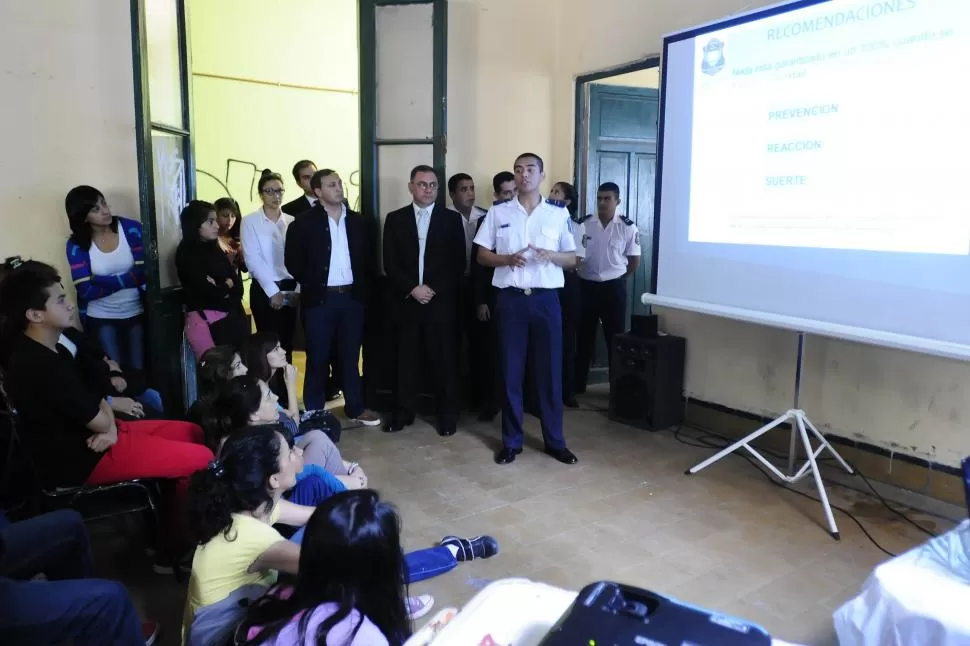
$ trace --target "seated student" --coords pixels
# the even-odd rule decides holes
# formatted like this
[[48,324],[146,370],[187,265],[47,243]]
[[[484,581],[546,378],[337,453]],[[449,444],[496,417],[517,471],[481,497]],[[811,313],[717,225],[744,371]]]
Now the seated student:
[[[43,646],[70,642],[78,646],[109,644],[120,646],[152,646],[158,633],[158,623],[141,622],[122,583],[92,578],[94,570],[88,539],[81,516],[73,510],[61,510],[11,524],[0,513],[0,633],[4,646]],[[45,580],[35,579],[42,573]]]
[[[287,361],[286,353],[275,333],[263,331],[252,334],[243,342],[240,354],[247,368],[249,374],[266,383],[280,396],[285,398],[284,412],[297,423],[301,420],[297,394],[297,368]],[[282,388],[278,386],[282,374]]]
[[245,644],[283,646],[339,644],[349,646],[401,646],[411,633],[405,601],[407,589],[403,575],[405,568],[400,538],[401,521],[393,507],[381,501],[376,491],[363,490],[338,494],[320,505],[307,523],[300,554],[299,570],[294,587],[277,588],[251,605],[237,635],[245,636]]
[[[58,341],[58,345],[63,346],[82,366],[81,371],[98,383],[115,412],[140,417],[144,414],[162,413],[163,407],[160,393],[147,387],[141,371],[137,369],[122,371],[121,366],[104,351],[98,339],[74,327],[68,327]],[[0,282],[8,274],[24,262],[20,256],[14,256],[6,259],[0,266]]]
[[58,338],[73,323],[75,308],[67,298],[55,268],[43,263],[28,261],[8,274],[0,285],[0,347],[6,370],[5,387],[21,418],[24,441],[44,488],[108,484],[139,478],[163,479],[163,506],[169,520],[164,532],[156,572],[170,572],[180,553],[175,537],[180,494],[186,489],[188,476],[212,460],[212,453],[203,443],[202,429],[192,423],[176,421],[116,421],[113,411],[98,391],[85,382],[71,357],[58,351]]
[[127,420],[143,418],[161,418],[164,409],[161,396],[156,390],[145,387],[143,374],[137,370],[126,372],[84,333],[72,327],[65,329],[58,341],[58,345],[64,348],[76,360],[78,367],[86,382],[95,385],[116,414]]
[[[287,540],[272,526],[277,523],[301,527],[309,520],[314,508],[296,505],[282,499],[283,492],[295,485],[299,462],[281,434],[268,426],[231,435],[224,444],[220,457],[192,477],[190,488],[190,526],[199,545],[193,560],[183,624],[183,645],[224,644],[244,615],[243,601],[258,598],[277,582],[278,572],[299,575],[301,546],[296,542]],[[491,557],[499,551],[494,538],[483,536],[471,539],[446,537],[439,546],[405,555],[405,581],[411,583],[451,571],[459,561]],[[413,599],[407,602],[411,615],[423,615],[431,602],[427,599]]]
[[[208,403],[201,423],[209,445],[214,451],[231,434],[238,429],[255,426],[277,425],[280,421],[290,419],[278,412],[277,396],[262,381],[258,381],[249,374],[230,379]],[[302,449],[303,458],[308,468],[312,465],[321,468],[336,478],[348,489],[361,489],[367,486],[367,476],[358,464],[344,461],[337,447],[321,431],[312,431],[295,440],[296,446]],[[279,424],[293,438],[293,431],[287,424]]]

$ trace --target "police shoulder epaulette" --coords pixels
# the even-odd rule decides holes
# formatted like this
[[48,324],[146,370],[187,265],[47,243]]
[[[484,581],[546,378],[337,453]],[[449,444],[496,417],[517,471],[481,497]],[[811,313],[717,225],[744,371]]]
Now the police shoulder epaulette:
[[564,201],[558,200],[552,198],[548,198],[544,201],[549,204],[558,207],[563,208],[567,207]]
[[631,219],[624,215],[620,215],[620,219],[625,225],[629,226],[633,226],[635,224],[634,223]]
[[501,200],[496,200],[494,201],[492,206],[496,206],[509,202],[511,198],[507,199]]
[[578,223],[582,223],[588,220],[593,217],[593,214],[589,213],[586,214],[581,216],[578,215],[576,220]]

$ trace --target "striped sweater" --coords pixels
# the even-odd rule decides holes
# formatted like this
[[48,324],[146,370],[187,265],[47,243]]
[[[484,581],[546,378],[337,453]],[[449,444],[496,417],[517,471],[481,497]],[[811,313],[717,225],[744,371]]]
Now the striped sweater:
[[92,274],[89,250],[84,249],[69,239],[66,244],[66,252],[72,278],[77,294],[78,308],[83,321],[86,315],[88,303],[124,289],[137,288],[144,291],[146,286],[145,257],[142,226],[140,222],[118,216],[119,229],[126,238],[134,259],[134,265],[131,271],[121,274],[101,276]]

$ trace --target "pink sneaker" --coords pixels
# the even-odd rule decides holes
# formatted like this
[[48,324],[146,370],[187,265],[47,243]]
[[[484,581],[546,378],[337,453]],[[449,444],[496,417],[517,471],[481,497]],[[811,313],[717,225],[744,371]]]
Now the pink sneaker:
[[426,595],[413,596],[406,598],[406,607],[409,620],[414,620],[422,618],[430,612],[434,605],[434,599],[431,595],[425,594]]

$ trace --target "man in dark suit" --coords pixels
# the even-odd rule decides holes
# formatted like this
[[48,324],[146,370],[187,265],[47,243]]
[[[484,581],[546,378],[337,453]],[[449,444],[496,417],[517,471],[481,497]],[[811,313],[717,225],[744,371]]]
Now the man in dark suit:
[[318,202],[310,183],[313,175],[318,171],[313,161],[304,159],[297,162],[293,167],[292,172],[294,179],[302,190],[303,194],[291,201],[281,206],[281,210],[285,213],[295,217],[315,206]]
[[[457,425],[457,291],[465,270],[465,235],[460,216],[436,203],[438,192],[438,176],[431,166],[421,165],[411,170],[409,188],[414,202],[387,215],[384,226],[383,245],[383,262],[389,285],[392,316],[398,323],[397,407],[387,431],[399,431],[414,421],[416,389],[422,367],[430,372],[438,404],[438,433],[443,436],[454,435]],[[424,360],[418,360],[423,349]]]
[[299,283],[304,326],[307,340],[307,366],[304,390],[304,403],[307,410],[324,409],[331,351],[337,349],[345,394],[345,413],[348,418],[366,426],[379,426],[382,420],[364,407],[359,364],[363,333],[365,303],[373,266],[372,238],[365,217],[345,207],[341,178],[334,170],[324,169],[313,174],[310,184],[319,203],[296,218],[287,231],[284,260],[287,269]]

